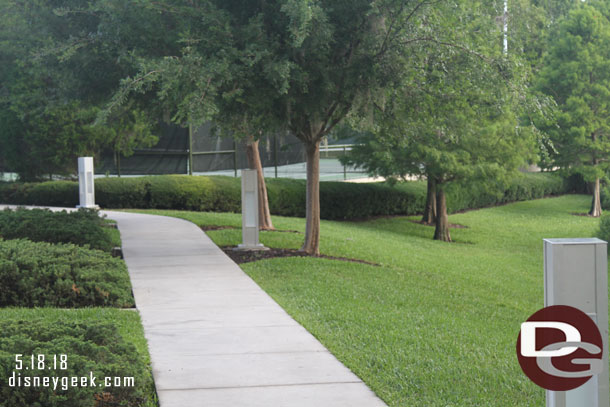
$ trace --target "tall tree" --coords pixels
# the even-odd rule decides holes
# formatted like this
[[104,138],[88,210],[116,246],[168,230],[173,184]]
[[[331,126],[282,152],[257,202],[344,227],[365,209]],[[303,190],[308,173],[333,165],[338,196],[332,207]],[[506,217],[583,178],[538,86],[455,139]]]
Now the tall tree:
[[555,164],[569,171],[581,174],[585,180],[593,185],[592,203],[589,214],[595,217],[601,216],[600,183],[610,168],[610,161],[607,157],[610,153],[610,22],[608,18],[608,8],[601,2],[592,1],[583,4],[569,13],[568,17],[558,26],[555,32],[538,79],[538,88],[554,99],[558,107],[555,121],[545,123],[546,129],[552,140],[557,151],[554,157]]
[[231,8],[230,4],[225,5],[226,10],[219,9],[213,1],[184,4],[176,1],[167,0],[156,2],[141,2],[140,7],[170,16],[170,26],[164,28],[178,32],[174,39],[172,51],[167,55],[148,54],[145,50],[135,49],[141,69],[136,75],[124,79],[121,88],[106,111],[111,112],[125,103],[136,94],[151,94],[172,116],[172,121],[183,126],[199,126],[213,119],[216,128],[222,134],[246,141],[249,167],[258,171],[260,225],[263,230],[273,230],[258,144],[260,135],[275,128],[268,112],[272,108],[266,95],[268,90],[262,77],[271,76],[274,72],[263,72],[261,61],[269,54],[257,39],[259,22],[255,20],[249,22],[247,10],[256,3],[241,5],[245,8]]
[[[450,42],[442,41],[434,54],[423,48],[418,54],[420,58],[405,72],[401,85],[388,93],[385,106],[378,110],[372,136],[363,137],[347,159],[347,163],[363,166],[370,173],[390,178],[417,175],[425,177],[428,183],[428,197],[423,221],[435,223],[434,240],[451,241],[448,220],[446,190],[450,185],[476,182],[481,187],[500,182],[518,168],[530,154],[533,138],[528,128],[517,127],[517,106],[523,103],[524,92],[523,75],[517,64],[501,55],[501,41],[494,41],[493,16],[476,14],[470,4],[462,9],[455,9],[449,21],[455,18],[466,20],[480,28],[476,36],[456,38]],[[440,21],[446,21],[447,15],[442,15]]]
[[[199,75],[198,80],[208,80],[210,87],[205,95],[214,94],[205,106],[217,112],[223,102],[218,99],[237,95],[246,101],[241,106],[251,117],[260,116],[260,111],[252,108],[258,96],[269,109],[264,109],[271,123],[280,123],[303,142],[307,158],[307,216],[305,241],[301,250],[310,254],[318,254],[320,233],[319,168],[319,146],[321,139],[350,114],[357,115],[385,90],[400,73],[399,55],[415,36],[421,15],[431,2],[427,0],[317,0],[276,0],[256,1],[244,0],[210,1],[193,4],[167,0],[155,2],[142,2],[150,6],[184,14],[181,26],[187,21],[194,22],[184,31],[193,41],[188,43],[194,55],[201,57],[204,69],[213,69],[220,60],[228,69],[215,70],[211,75]],[[145,88],[141,79],[152,78],[161,71],[152,66],[126,86]],[[192,100],[201,96],[202,87],[196,87]],[[254,75],[242,75],[242,67],[253,71]],[[190,18],[197,12],[201,13],[199,19]]]
[[[112,116],[115,121],[105,126],[93,126],[99,106],[107,100],[118,85],[118,81],[133,69],[133,60],[129,53],[130,45],[142,35],[134,35],[133,29],[140,30],[140,34],[154,27],[153,15],[149,21],[118,32],[110,30],[98,10],[78,0],[64,0],[23,2],[12,0],[0,0],[4,23],[0,27],[0,57],[3,62],[0,72],[0,120],[5,131],[0,132],[0,152],[6,162],[19,172],[22,179],[34,179],[50,172],[58,174],[73,173],[77,155],[94,154],[112,143],[120,149],[125,143],[116,143],[118,133],[130,139],[130,148],[139,144],[150,145],[155,137],[133,137],[135,128],[141,128],[143,115],[138,115],[138,123],[134,122],[135,116],[129,113]],[[111,4],[121,11],[121,19],[134,22],[136,17],[130,6],[114,0],[106,0],[100,3]],[[153,48],[162,48],[162,41],[158,41]],[[24,162],[36,163],[36,165],[24,166]],[[128,154],[129,149],[119,151]]]
[[284,123],[285,127],[303,142],[306,153],[307,166],[306,233],[301,251],[318,255],[320,239],[319,156],[320,140],[349,115],[359,115],[390,86],[400,71],[399,57],[407,45],[409,38],[413,39],[422,14],[429,4],[427,0],[368,0],[346,1],[280,0],[255,2],[240,0],[234,0],[220,3],[218,7],[230,13],[239,13],[241,17],[258,27],[258,43],[264,56],[261,60],[261,70],[266,73],[265,87],[273,91],[268,94],[271,99],[275,121]]

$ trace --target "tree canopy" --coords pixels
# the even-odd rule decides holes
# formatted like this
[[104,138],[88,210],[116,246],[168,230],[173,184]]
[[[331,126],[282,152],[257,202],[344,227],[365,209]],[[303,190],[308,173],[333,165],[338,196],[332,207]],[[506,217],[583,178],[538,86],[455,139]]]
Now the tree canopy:
[[544,67],[541,71],[537,81],[538,89],[555,100],[558,108],[554,119],[540,124],[550,136],[556,151],[553,157],[555,165],[582,175],[586,181],[594,183],[592,204],[590,214],[595,217],[601,215],[600,190],[600,180],[606,179],[610,164],[608,157],[610,150],[610,22],[608,18],[607,8],[600,3],[592,2],[592,4],[584,4],[570,12],[566,19],[561,22],[554,32],[555,39],[544,59]]

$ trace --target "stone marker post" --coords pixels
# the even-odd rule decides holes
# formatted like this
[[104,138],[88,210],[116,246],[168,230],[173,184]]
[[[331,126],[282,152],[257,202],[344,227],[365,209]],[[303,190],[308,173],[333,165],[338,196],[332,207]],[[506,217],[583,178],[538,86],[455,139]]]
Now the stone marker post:
[[256,170],[241,170],[242,206],[242,235],[243,243],[237,246],[237,250],[269,250],[259,242],[259,221],[258,198],[258,182]]
[[78,164],[79,188],[79,203],[78,208],[100,208],[95,204],[94,187],[94,174],[93,157],[78,157]]
[[545,307],[555,305],[565,305],[577,308],[587,314],[597,325],[602,335],[603,347],[602,361],[603,365],[603,372],[593,376],[587,383],[573,390],[567,391],[546,391],[546,407],[609,407],[608,344],[608,293],[607,242],[594,238],[585,239],[544,239],[544,274],[545,282],[544,287]]

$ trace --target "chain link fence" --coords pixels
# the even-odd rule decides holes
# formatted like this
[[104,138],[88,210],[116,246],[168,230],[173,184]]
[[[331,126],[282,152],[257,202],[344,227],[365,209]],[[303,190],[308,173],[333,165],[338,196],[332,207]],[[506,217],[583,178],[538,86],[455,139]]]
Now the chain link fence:
[[[154,147],[136,150],[131,157],[119,157],[111,151],[104,152],[96,163],[96,175],[101,176],[132,176],[162,174],[179,174],[240,176],[240,170],[248,167],[245,142],[228,137],[221,137],[213,134],[211,124],[192,131],[192,152],[189,152],[189,130],[169,125],[164,127],[158,143]],[[265,177],[306,178],[305,151],[303,145],[295,136],[288,134],[275,134],[261,137],[259,144],[259,149]],[[320,176],[321,180],[345,180],[363,178],[367,176],[362,170],[341,165],[339,158],[352,148],[350,144],[334,144],[325,140],[321,145]]]

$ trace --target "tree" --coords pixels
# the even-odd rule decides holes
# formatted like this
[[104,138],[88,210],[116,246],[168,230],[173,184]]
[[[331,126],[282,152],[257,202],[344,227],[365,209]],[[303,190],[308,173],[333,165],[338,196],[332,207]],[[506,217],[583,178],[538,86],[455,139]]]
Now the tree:
[[[477,183],[480,188],[507,178],[531,155],[533,139],[532,134],[527,128],[518,127],[517,106],[524,102],[523,78],[517,64],[501,56],[498,51],[501,41],[491,42],[489,37],[463,38],[453,40],[459,47],[443,41],[434,53],[421,50],[419,59],[404,75],[402,85],[388,92],[386,105],[378,110],[372,136],[363,137],[347,158],[346,163],[363,166],[369,173],[390,178],[418,175],[427,178],[428,194],[423,222],[435,222],[434,240],[451,241],[447,211],[446,190],[452,184]],[[485,21],[493,21],[485,16],[475,16],[470,9],[467,15],[482,28],[478,31],[485,33]],[[464,18],[456,9],[453,17]]]
[[573,10],[556,30],[537,83],[539,90],[553,98],[557,104],[558,109],[554,122],[544,123],[557,151],[554,157],[555,164],[569,171],[581,174],[586,182],[593,183],[593,194],[590,215],[596,217],[601,216],[600,183],[610,168],[608,157],[610,153],[610,22],[607,14],[602,13],[602,3],[588,2]]
[[280,122],[304,144],[307,162],[306,225],[305,241],[300,250],[309,254],[319,254],[320,223],[319,176],[319,145],[321,140],[349,115],[360,115],[393,82],[401,68],[398,59],[419,24],[419,17],[429,4],[424,0],[395,1],[391,0],[374,1],[370,0],[342,1],[280,0],[255,2],[235,0],[219,3],[218,7],[229,14],[237,14],[256,31],[257,54],[262,56],[259,61],[264,88],[270,90],[267,95],[274,107],[272,112],[275,122]]
[[136,95],[151,95],[172,116],[172,121],[182,126],[196,127],[213,120],[217,130],[236,138],[246,140],[249,167],[258,171],[260,226],[264,231],[273,229],[258,146],[258,139],[263,132],[272,129],[266,113],[270,108],[265,97],[266,88],[258,82],[261,74],[259,60],[265,55],[257,50],[256,26],[240,17],[241,9],[229,14],[217,9],[213,1],[194,4],[182,4],[172,1],[159,2],[144,2],[140,5],[143,9],[154,10],[169,17],[170,26],[165,28],[179,33],[172,41],[170,53],[161,56],[138,49],[139,72],[132,77],[124,78],[121,87],[106,110],[106,114],[118,109]]
[[[3,63],[0,69],[0,126],[5,130],[0,132],[0,155],[24,180],[36,179],[45,174],[67,174],[75,172],[76,156],[86,154],[91,156],[110,144],[122,154],[129,154],[134,147],[151,145],[157,138],[135,136],[134,129],[142,129],[144,114],[135,115],[125,112],[113,116],[106,126],[94,126],[97,113],[118,85],[118,80],[134,69],[134,62],[128,51],[142,35],[134,35],[134,29],[141,33],[149,31],[153,40],[154,16],[145,16],[144,22],[116,31],[110,30],[111,26],[99,10],[99,5],[85,5],[79,0],[30,1],[0,0],[0,8],[3,14],[3,23],[0,27],[0,57]],[[136,16],[129,6],[114,0],[106,0],[101,3],[121,11],[121,20],[134,23]],[[161,37],[157,32],[158,41],[150,48],[163,49]],[[145,101],[139,100],[132,105],[136,110]],[[151,120],[146,126],[150,131],[156,122]]]
[[[418,17],[428,4],[427,0],[379,0],[337,1],[287,0],[255,1],[235,0],[202,2],[191,6],[167,0],[162,2],[143,2],[149,6],[183,15],[179,25],[187,35],[181,39],[189,45],[192,56],[202,57],[202,67],[209,70],[221,62],[226,68],[198,75],[196,80],[206,80],[210,87],[206,91],[207,107],[217,113],[223,104],[222,99],[236,96],[245,101],[240,105],[252,117],[260,117],[261,110],[254,108],[257,98],[271,108],[263,110],[272,124],[280,123],[303,142],[307,153],[307,218],[305,241],[301,250],[310,254],[319,254],[320,213],[319,192],[319,142],[350,113],[357,114],[390,85],[401,69],[397,61],[400,49],[405,47],[418,24]],[[124,84],[128,87],[150,90],[143,85],[146,77],[152,81],[161,72],[152,65]],[[192,101],[201,96],[202,87],[196,87]]]

